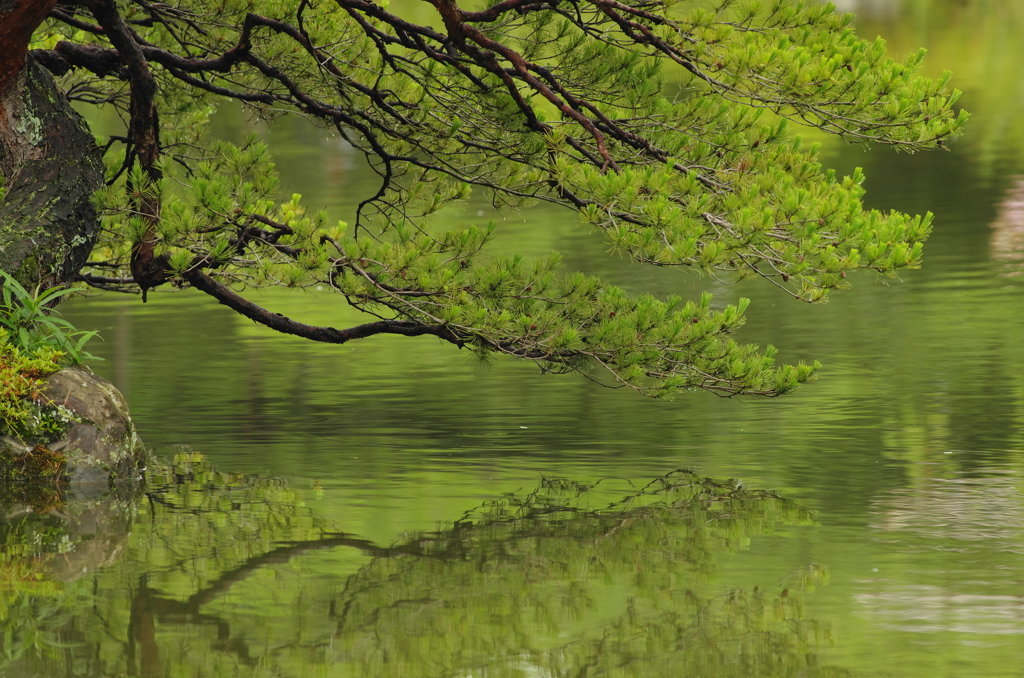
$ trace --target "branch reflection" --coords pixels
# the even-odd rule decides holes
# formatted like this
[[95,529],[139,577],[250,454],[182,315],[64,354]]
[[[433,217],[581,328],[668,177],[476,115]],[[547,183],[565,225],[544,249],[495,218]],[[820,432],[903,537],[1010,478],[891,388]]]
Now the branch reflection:
[[[305,506],[300,495],[281,480],[219,473],[209,469],[198,455],[180,455],[176,463],[151,476],[145,498],[131,507],[136,516],[118,562],[61,582],[55,565],[64,555],[56,552],[7,558],[3,566],[33,580],[20,588],[7,579],[4,590],[6,675],[91,676],[596,676],[851,676],[836,667],[823,668],[820,653],[832,643],[829,624],[804,618],[801,588],[826,576],[822,568],[808,567],[782,585],[727,588],[714,582],[722,558],[781,526],[811,523],[810,513],[778,495],[678,470],[641,486],[616,478],[587,484],[565,479],[544,479],[531,491],[501,495],[437,530],[404,535],[393,544],[381,545],[338,529]],[[8,522],[6,537],[35,539],[30,520]],[[78,553],[85,541],[64,548]]]

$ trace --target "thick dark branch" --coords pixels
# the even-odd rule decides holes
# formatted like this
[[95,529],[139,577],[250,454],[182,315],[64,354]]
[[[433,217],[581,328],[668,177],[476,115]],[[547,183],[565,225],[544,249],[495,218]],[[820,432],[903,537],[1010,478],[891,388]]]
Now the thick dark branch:
[[129,135],[135,145],[142,166],[153,179],[161,178],[156,166],[159,157],[159,127],[155,102],[157,87],[141,47],[136,42],[131,30],[121,16],[112,0],[86,0],[86,4],[105,31],[109,40],[124,61],[131,88],[131,117]]
[[80,30],[95,34],[102,34],[106,31],[100,26],[87,23],[70,14],[68,14],[60,9],[55,9],[50,13],[50,17],[58,20]]
[[418,35],[441,44],[448,44],[448,37],[432,28],[411,23],[389,13],[382,7],[368,0],[335,0],[336,4],[341,7],[354,9],[385,22],[397,30],[412,35]]
[[[161,64],[175,77],[193,86],[216,94],[254,103],[266,104],[289,100],[307,113],[355,129],[366,140],[374,154],[384,159],[386,165],[393,161],[404,161],[450,173],[449,169],[435,167],[415,157],[401,157],[388,153],[375,136],[371,118],[365,125],[344,110],[310,97],[283,72],[266,63],[251,52],[251,30],[261,26],[293,38],[326,70],[341,83],[369,97],[383,110],[403,124],[412,124],[387,99],[381,91],[360,84],[341,71],[330,56],[322,52],[299,30],[289,24],[250,13],[246,15],[238,42],[221,57],[202,59],[186,58],[134,38],[146,62]],[[376,29],[366,23],[360,12],[347,6],[352,4],[371,15],[378,15],[401,34],[408,36],[405,29],[414,29],[415,42],[398,40],[407,47],[423,51],[427,56],[456,68],[484,90],[488,88],[466,66],[446,53],[434,50],[424,41],[445,38],[431,29],[408,24],[379,9],[372,10],[359,0],[343,0],[338,3],[344,5],[364,28],[376,37]],[[239,63],[254,67],[265,76],[280,83],[288,90],[287,94],[258,93],[229,90],[194,76],[206,72],[226,72]],[[87,49],[68,43],[60,43],[55,51],[60,55],[44,54],[48,64],[58,73],[75,64],[100,73],[122,58],[117,52],[93,47]],[[537,120],[532,108],[519,92],[512,76],[499,65],[491,54],[472,45],[462,44],[472,62],[482,63],[499,77],[525,116],[529,127],[542,133],[549,130]],[[615,165],[588,153],[588,158],[596,165]],[[589,123],[587,118],[569,109],[568,114]],[[457,175],[460,180],[477,183],[473,178]],[[389,177],[385,176],[384,191],[390,186]],[[600,132],[592,124],[590,130],[600,136]],[[544,94],[557,97],[548,89]],[[570,200],[579,206],[580,200]]]
[[[113,0],[83,0],[125,63],[130,87],[130,118],[128,135],[133,144],[132,150],[149,179],[156,183],[162,176],[158,164],[160,152],[158,115],[155,101],[157,86],[145,56],[132,31],[120,14]],[[150,223],[140,242],[133,243],[131,262],[131,274],[142,290],[144,301],[147,290],[163,283],[167,278],[164,261],[155,255],[156,225],[160,217],[160,197],[144,195],[137,200],[136,208]]]
[[267,310],[247,300],[225,285],[198,270],[191,270],[182,275],[194,287],[214,297],[221,303],[251,320],[283,333],[325,343],[342,344],[354,339],[359,339],[381,334],[393,334],[412,337],[417,336],[432,335],[461,347],[466,341],[443,325],[425,325],[411,321],[385,320],[361,325],[341,330],[335,328],[308,325]]
[[279,23],[251,13],[245,17],[237,44],[219,57],[208,59],[198,59],[182,57],[171,52],[149,45],[142,45],[141,49],[146,58],[167,67],[190,73],[199,73],[211,71],[227,72],[236,64],[243,61],[251,51],[251,35],[253,28],[259,25],[267,25]]
[[522,12],[542,8],[550,8],[551,4],[534,0],[505,0],[479,12],[462,12],[462,17],[465,22],[492,22],[496,20],[503,14],[509,11],[515,11]]
[[[532,64],[528,62],[517,52],[490,38],[474,27],[462,24],[461,29],[465,37],[484,48],[500,55],[511,62],[518,77],[524,81],[533,89],[555,106],[562,114],[576,122],[590,133],[603,160],[601,166],[602,170],[609,168],[619,169],[607,147],[604,135],[586,115],[568,105],[562,98],[543,83],[530,72]],[[482,63],[484,67],[494,70],[488,63]],[[439,1],[437,7],[447,4]],[[531,106],[529,117],[534,114]],[[497,61],[493,59],[495,66]]]
[[168,67],[168,72],[175,77],[187,84],[214,94],[250,103],[274,104],[280,98],[272,94],[244,92],[221,87],[178,70],[172,67]]
[[137,294],[139,290],[133,278],[103,276],[87,273],[79,272],[75,279],[84,282],[92,287],[102,290],[116,292],[132,294]]
[[[131,51],[144,60],[158,63],[166,67],[189,73],[218,72],[227,72],[236,64],[244,60],[251,49],[250,39],[252,28],[261,24],[262,17],[250,13],[244,22],[238,44],[219,57],[208,59],[198,59],[183,57],[166,50],[150,45],[140,44],[129,34],[130,41],[135,47]],[[43,59],[55,59],[62,56],[69,66],[83,67],[101,76],[114,72],[114,65],[121,65],[131,60],[133,55],[122,58],[127,41],[116,43],[112,37],[111,42],[115,44],[116,50],[105,49],[95,45],[87,45],[62,41],[51,51],[36,50],[35,55],[43,54]],[[70,18],[61,17],[63,21],[70,22]],[[49,62],[43,62],[52,71]]]
[[55,75],[63,75],[73,68],[83,68],[100,77],[105,77],[113,75],[122,80],[127,80],[128,76],[123,60],[116,50],[103,48],[96,45],[87,45],[62,41],[57,44],[53,50],[34,50],[30,52],[37,61]]

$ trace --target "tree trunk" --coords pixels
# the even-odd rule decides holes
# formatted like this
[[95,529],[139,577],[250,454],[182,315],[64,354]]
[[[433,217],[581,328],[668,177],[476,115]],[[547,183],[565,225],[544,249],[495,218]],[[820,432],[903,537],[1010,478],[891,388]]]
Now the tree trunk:
[[72,280],[87,259],[99,232],[98,216],[90,203],[90,196],[105,184],[101,153],[85,122],[70,106],[48,71],[29,57],[19,71],[0,81],[0,172],[6,192],[0,203],[0,269],[12,275],[24,285],[49,287]]
[[0,90],[20,72],[25,61],[28,46],[33,33],[55,6],[57,0],[0,0],[0,64]]

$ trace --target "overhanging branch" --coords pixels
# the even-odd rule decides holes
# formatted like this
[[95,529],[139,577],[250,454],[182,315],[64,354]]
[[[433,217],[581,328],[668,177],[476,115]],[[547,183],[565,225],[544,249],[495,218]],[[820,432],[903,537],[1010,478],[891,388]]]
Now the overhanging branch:
[[411,337],[427,335],[432,335],[461,347],[465,344],[465,340],[443,325],[425,325],[411,321],[387,320],[364,324],[345,329],[308,325],[268,310],[246,299],[225,285],[198,270],[184,272],[183,277],[194,287],[217,299],[221,303],[248,318],[279,332],[324,343],[342,344],[354,339],[359,339],[381,334],[391,334]]

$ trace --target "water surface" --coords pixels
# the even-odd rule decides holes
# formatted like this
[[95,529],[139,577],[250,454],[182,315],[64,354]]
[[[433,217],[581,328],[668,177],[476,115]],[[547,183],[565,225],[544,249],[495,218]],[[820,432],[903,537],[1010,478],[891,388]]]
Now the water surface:
[[[531,364],[500,360],[484,365],[433,339],[377,338],[340,347],[317,346],[260,328],[195,293],[154,293],[149,304],[111,294],[67,303],[66,318],[103,333],[98,370],[125,392],[146,445],[177,464],[162,468],[146,499],[7,519],[12,563],[36,556],[51,569],[43,581],[11,565],[0,612],[6,622],[9,675],[514,676],[593,675],[996,677],[1024,675],[1024,127],[1023,6],[1013,0],[846,1],[863,36],[884,35],[899,54],[927,45],[930,73],[952,68],[973,122],[952,152],[906,155],[829,143],[826,160],[845,173],[864,166],[870,206],[937,215],[923,268],[890,280],[861,275],[824,305],[803,305],[754,282],[731,288],[675,271],[651,270],[615,256],[570,213],[540,209],[498,216],[502,247],[537,254],[560,250],[569,266],[602,276],[631,290],[693,295],[710,288],[722,305],[745,295],[753,299],[740,340],[780,346],[782,360],[821,360],[821,379],[779,400],[726,400],[698,392],[660,403],[575,378],[541,376]],[[374,184],[350,150],[314,129],[286,121],[267,133],[287,190],[343,219]],[[307,322],[343,326],[362,321],[332,296],[269,292],[261,302]],[[443,218],[464,223],[495,217],[481,200]],[[230,137],[248,125],[240,111],[223,110],[217,132]]]

